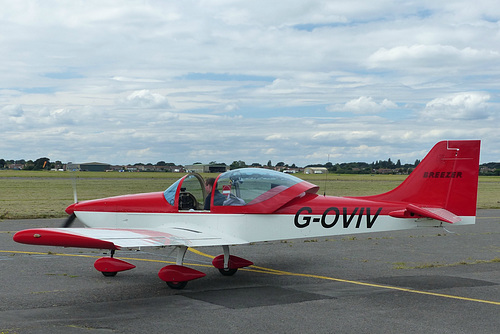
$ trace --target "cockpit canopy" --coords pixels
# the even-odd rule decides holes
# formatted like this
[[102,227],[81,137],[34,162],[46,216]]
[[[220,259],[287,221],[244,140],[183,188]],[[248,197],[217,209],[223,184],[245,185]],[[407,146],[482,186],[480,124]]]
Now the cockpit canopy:
[[[270,170],[257,168],[246,168],[229,171],[219,175],[214,186],[215,191],[211,192],[211,212],[228,213],[271,213],[298,196],[308,193],[314,193],[318,192],[318,187],[291,175]],[[203,210],[205,194],[204,179],[198,174],[192,173],[179,180],[167,189],[164,194],[167,201],[170,205],[177,206],[179,210]]]
[[221,174],[217,180],[216,188],[225,195],[233,195],[242,200],[242,205],[252,205],[269,199],[277,195],[283,191],[298,183],[303,182],[302,180],[288,174],[276,172],[264,169],[252,168],[234,170]]

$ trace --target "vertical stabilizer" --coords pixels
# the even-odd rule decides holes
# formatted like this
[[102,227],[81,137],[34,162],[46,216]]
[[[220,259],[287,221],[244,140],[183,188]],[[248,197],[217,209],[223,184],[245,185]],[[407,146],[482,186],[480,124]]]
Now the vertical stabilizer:
[[401,185],[391,191],[379,195],[364,197],[366,199],[381,201],[390,201],[401,202],[424,208],[439,208],[444,209],[458,216],[476,216],[476,210],[479,167],[480,140],[456,140],[454,141],[443,141],[436,144],[416,168]]

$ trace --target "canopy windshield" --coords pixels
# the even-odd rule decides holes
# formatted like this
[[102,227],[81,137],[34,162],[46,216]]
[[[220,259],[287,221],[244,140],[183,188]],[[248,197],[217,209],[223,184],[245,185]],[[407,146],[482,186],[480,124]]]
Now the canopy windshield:
[[[253,205],[269,199],[279,194],[285,190],[298,183],[302,182],[302,180],[291,175],[264,169],[254,168],[246,168],[229,171],[220,175],[217,181],[216,188],[224,194],[230,201],[232,196],[240,200],[230,205]],[[222,205],[229,205],[227,203]]]
[[168,204],[179,211],[189,211],[204,210],[204,202],[211,202],[210,211],[217,213],[269,213],[273,212],[298,196],[308,193],[316,193],[319,188],[316,186],[291,175],[270,170],[255,168],[244,168],[230,171],[219,175],[212,191],[207,195],[205,191],[205,183],[202,177],[195,173],[188,174],[173,184],[163,193]]

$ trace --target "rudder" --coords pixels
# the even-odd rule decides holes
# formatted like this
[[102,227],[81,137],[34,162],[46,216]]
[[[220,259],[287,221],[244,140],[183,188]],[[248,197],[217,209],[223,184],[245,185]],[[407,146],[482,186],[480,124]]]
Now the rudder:
[[480,140],[450,140],[437,143],[404,182],[396,188],[386,193],[363,198],[380,201],[403,202],[421,207],[436,208],[442,208],[458,216],[476,216],[480,145]]

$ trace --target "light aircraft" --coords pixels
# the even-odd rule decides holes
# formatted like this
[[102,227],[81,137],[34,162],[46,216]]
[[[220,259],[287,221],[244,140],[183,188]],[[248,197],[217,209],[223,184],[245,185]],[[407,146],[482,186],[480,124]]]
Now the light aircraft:
[[[114,257],[115,251],[122,249],[171,246],[177,248],[176,264],[164,266],[157,275],[173,289],[183,289],[189,281],[205,276],[205,273],[182,265],[187,247],[222,246],[223,254],[215,257],[212,263],[223,275],[232,275],[240,268],[250,266],[252,262],[230,254],[228,246],[275,240],[280,240],[408,229],[423,226],[439,226],[445,223],[459,225],[475,223],[480,145],[480,140],[438,142],[411,174],[396,188],[383,194],[360,197],[336,197],[317,194],[319,187],[288,174],[257,168],[236,169],[220,174],[211,193],[211,210],[203,210],[203,203],[206,195],[204,180],[198,173],[187,174],[163,192],[128,195],[78,202],[67,207],[66,212],[70,215],[63,228],[38,228],[19,231],[12,237],[16,242],[28,244],[103,249],[110,250],[110,255],[96,260],[94,267],[106,276],[114,276],[117,272],[133,269],[134,265]],[[77,216],[86,228],[68,228]]]

